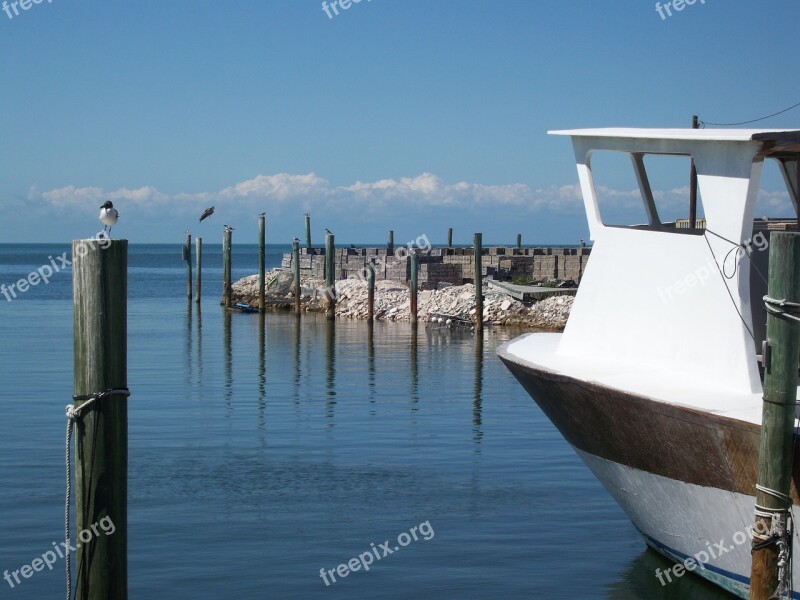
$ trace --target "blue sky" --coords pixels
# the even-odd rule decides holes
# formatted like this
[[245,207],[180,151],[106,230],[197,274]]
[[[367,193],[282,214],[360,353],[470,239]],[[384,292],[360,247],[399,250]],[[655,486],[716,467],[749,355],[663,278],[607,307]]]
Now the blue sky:
[[[255,242],[258,212],[268,212],[268,242],[282,243],[303,232],[303,213],[311,210],[316,240],[326,226],[336,233],[338,242],[383,242],[392,227],[398,242],[424,234],[437,244],[453,226],[457,243],[467,243],[478,230],[488,243],[511,242],[521,232],[526,243],[570,243],[588,237],[569,140],[546,135],[547,129],[612,126],[677,127],[688,125],[694,112],[710,122],[738,121],[773,112],[800,101],[800,87],[788,66],[800,11],[797,0],[700,0],[663,20],[650,0],[363,0],[329,19],[318,0],[176,0],[162,1],[44,0],[11,18],[0,11],[0,242],[66,241],[95,234],[99,204],[111,197],[122,215],[114,234],[136,242],[180,242],[186,228],[214,243],[226,222],[237,227],[236,241]],[[636,212],[625,201],[631,175],[611,165],[603,181],[619,213]],[[800,109],[760,124],[766,127],[800,127]],[[771,198],[782,199],[778,178],[767,176],[763,186]],[[199,225],[196,217],[208,206],[216,205],[216,215]],[[661,190],[667,195],[683,184],[683,179]],[[673,198],[677,217],[682,199]]]

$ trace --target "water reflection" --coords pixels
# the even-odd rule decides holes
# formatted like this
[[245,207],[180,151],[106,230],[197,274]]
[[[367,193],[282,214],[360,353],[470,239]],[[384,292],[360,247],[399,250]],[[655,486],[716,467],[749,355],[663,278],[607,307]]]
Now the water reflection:
[[370,409],[370,415],[373,416],[376,414],[375,410],[376,396],[377,398],[376,379],[375,350],[374,339],[374,322],[369,321],[367,325],[367,354],[368,376],[368,385]]
[[259,326],[258,342],[259,346],[258,359],[258,389],[259,393],[258,400],[258,429],[262,430],[265,428],[266,386],[266,314],[262,312],[258,314]]
[[224,372],[225,402],[228,416],[232,413],[233,384],[233,370],[232,347],[231,331],[232,317],[232,311],[223,308],[224,313],[223,318],[223,341],[224,363]]
[[730,600],[734,597],[701,578],[692,574],[686,574],[679,578],[672,577],[672,581],[662,586],[655,574],[657,569],[664,571],[675,564],[653,551],[648,549],[635,558],[618,580],[607,586],[605,596],[609,600]]
[[483,438],[482,419],[483,364],[484,352],[484,338],[483,333],[476,332],[474,342],[474,370],[475,374],[473,390],[473,440],[479,444]]
[[293,379],[294,399],[295,408],[299,408],[300,396],[301,364],[301,330],[302,322],[300,316],[297,315],[294,326],[294,375]]
[[414,322],[411,326],[409,360],[410,358],[410,379],[411,385],[410,396],[413,412],[418,410],[417,404],[419,403],[419,387],[418,364],[418,324]]
[[325,320],[325,370],[326,374],[325,385],[326,407],[326,416],[330,418],[329,427],[335,426],[334,415],[334,409],[336,404],[335,373],[336,352],[335,349],[335,320]]

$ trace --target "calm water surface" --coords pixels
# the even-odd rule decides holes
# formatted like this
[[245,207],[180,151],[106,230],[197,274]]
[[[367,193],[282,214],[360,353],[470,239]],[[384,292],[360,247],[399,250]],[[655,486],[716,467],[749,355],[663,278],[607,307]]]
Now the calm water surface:
[[[730,598],[691,576],[661,588],[653,572],[670,564],[648,550],[624,515],[495,356],[494,349],[517,332],[492,331],[479,341],[470,333],[413,329],[407,324],[376,323],[371,336],[366,323],[341,320],[332,325],[312,313],[299,324],[288,314],[226,314],[218,305],[221,271],[219,246],[206,246],[203,305],[187,305],[179,245],[130,246],[129,295],[129,574],[130,598],[352,599],[419,598],[451,599],[594,598],[633,599]],[[9,303],[0,295],[0,571],[20,569],[63,539],[65,407],[72,392],[72,332],[71,273],[65,270]],[[370,566],[326,586],[319,569],[333,569],[388,539],[396,547],[398,535],[427,521],[433,531]],[[57,245],[0,245],[0,282],[9,285],[69,247]],[[36,599],[64,597],[63,560],[13,587],[0,580],[0,598]],[[234,247],[236,277],[252,273],[257,262],[255,246]],[[268,266],[278,266],[283,246],[269,248]]]

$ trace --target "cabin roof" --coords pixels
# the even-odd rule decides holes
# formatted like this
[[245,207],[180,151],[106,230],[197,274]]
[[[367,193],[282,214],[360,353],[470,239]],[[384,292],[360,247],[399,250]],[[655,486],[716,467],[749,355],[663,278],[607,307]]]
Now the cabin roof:
[[547,132],[552,135],[561,135],[577,137],[621,138],[630,139],[652,139],[698,141],[729,141],[733,142],[766,141],[773,141],[783,143],[800,143],[800,129],[702,129],[680,128],[594,128],[589,129],[555,130]]

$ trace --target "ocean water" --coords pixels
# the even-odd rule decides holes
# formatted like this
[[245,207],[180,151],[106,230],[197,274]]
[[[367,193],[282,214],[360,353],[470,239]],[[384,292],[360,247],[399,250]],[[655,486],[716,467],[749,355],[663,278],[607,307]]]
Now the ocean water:
[[[671,564],[646,548],[626,517],[495,356],[495,347],[520,332],[489,330],[481,340],[466,332],[416,329],[405,323],[376,323],[371,333],[366,323],[344,320],[331,324],[311,313],[298,322],[285,312],[260,315],[227,313],[218,305],[222,275],[220,246],[205,245],[202,304],[187,303],[180,245],[132,245],[129,254],[128,356],[129,388],[129,593],[131,598],[343,599],[412,598],[456,599],[591,598],[630,599],[729,598],[691,575],[661,587],[654,572]],[[9,301],[0,294],[0,565],[3,575],[29,565],[63,539],[65,407],[72,394],[72,331],[71,272],[67,269]],[[0,245],[0,284],[9,285],[70,248],[54,245]],[[0,580],[0,598],[38,599],[64,596],[64,560],[16,582]],[[234,277],[253,273],[257,264],[256,246],[234,246]],[[343,577],[335,569],[360,555],[373,563]],[[285,246],[268,248],[267,266],[277,266]]]

